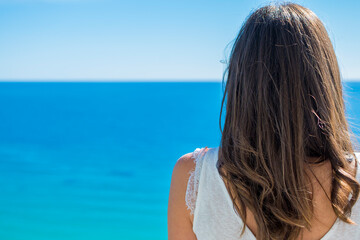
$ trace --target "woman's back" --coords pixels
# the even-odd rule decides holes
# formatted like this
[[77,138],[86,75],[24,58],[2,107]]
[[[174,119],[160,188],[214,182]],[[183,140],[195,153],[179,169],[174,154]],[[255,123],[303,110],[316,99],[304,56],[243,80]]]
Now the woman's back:
[[[340,237],[353,239],[359,230],[353,222],[359,222],[358,198],[360,193],[360,185],[356,161],[349,161],[350,156],[355,159],[351,131],[346,118],[340,71],[334,49],[325,27],[318,17],[311,10],[294,3],[269,4],[256,10],[250,15],[242,26],[232,48],[226,72],[226,82],[220,111],[219,122],[221,134],[220,148],[209,150],[191,177],[188,185],[188,169],[194,167],[189,155],[183,157],[175,167],[171,186],[169,204],[169,239],[210,239],[238,239],[245,223],[251,230],[245,231],[244,239],[254,238],[254,231],[258,240],[297,240],[302,237],[307,240],[339,236],[339,231],[344,231]],[[186,210],[185,192],[196,192],[197,188],[198,194],[195,201],[194,194],[188,194],[187,200],[190,210]],[[191,209],[195,210],[192,223]],[[221,118],[224,111],[226,114],[225,119]]]
[[[192,154],[194,164],[194,168],[188,182],[186,194],[186,203],[191,212],[193,224],[193,230],[198,240],[209,240],[213,239],[236,240],[240,239],[249,240],[256,240],[254,235],[257,227],[253,215],[249,212],[244,235],[240,237],[243,224],[242,220],[236,213],[224,181],[220,176],[217,169],[217,164],[219,147],[207,149],[205,148],[197,148]],[[312,219],[312,228],[310,232],[305,230],[299,238],[308,240],[315,239],[329,240],[346,239],[360,239],[360,230],[359,226],[347,224],[337,219],[330,202],[327,198],[331,191],[332,172],[330,165],[325,163],[321,166],[318,166],[312,170],[316,177],[321,182],[322,188],[317,182],[315,178],[312,179],[314,188],[313,189],[314,219]],[[353,206],[351,219],[357,223],[360,223],[360,205],[358,203]],[[357,152],[357,162],[360,158],[360,154]],[[358,181],[360,181],[360,174],[357,174]]]

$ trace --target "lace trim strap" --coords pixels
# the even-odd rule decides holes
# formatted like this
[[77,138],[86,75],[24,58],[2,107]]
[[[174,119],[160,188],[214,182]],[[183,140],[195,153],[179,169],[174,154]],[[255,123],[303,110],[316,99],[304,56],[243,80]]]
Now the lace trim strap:
[[185,201],[188,209],[190,210],[190,214],[193,215],[194,213],[196,202],[198,190],[201,169],[204,157],[203,156],[205,155],[207,147],[203,147],[205,148],[196,148],[192,154],[192,158],[193,158],[195,164],[195,168],[191,171],[189,172],[190,174],[189,179],[187,184],[187,188],[185,197]]

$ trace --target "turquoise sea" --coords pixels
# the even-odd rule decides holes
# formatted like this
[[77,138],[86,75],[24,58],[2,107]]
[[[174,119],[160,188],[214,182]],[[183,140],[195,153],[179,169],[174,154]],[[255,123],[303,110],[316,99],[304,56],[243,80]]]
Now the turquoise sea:
[[[156,240],[167,239],[167,202],[172,168],[179,157],[199,147],[217,147],[220,141],[219,116],[222,93],[222,86],[220,82],[128,82],[117,83],[35,82],[1,82],[0,90],[0,239],[7,240],[97,239]],[[360,82],[345,82],[344,86],[348,118],[355,133],[360,136]]]

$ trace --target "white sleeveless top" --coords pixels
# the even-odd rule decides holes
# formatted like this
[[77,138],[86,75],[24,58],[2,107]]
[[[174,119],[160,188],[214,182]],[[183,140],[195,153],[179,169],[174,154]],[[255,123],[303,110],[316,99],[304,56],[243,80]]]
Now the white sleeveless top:
[[[224,183],[217,169],[216,165],[218,158],[219,147],[215,148],[209,148],[206,153],[204,148],[196,148],[193,153],[193,157],[196,164],[195,169],[191,174],[188,182],[186,194],[186,203],[191,212],[194,216],[193,223],[193,230],[198,240],[257,240],[252,233],[246,226],[244,234],[240,239],[241,230],[243,226],[243,221],[234,210],[232,201]],[[333,226],[321,240],[331,240],[348,239],[346,240],[360,239],[360,226],[347,224],[338,219]],[[360,198],[353,207],[351,218],[354,222],[360,224]],[[360,157],[360,153],[355,153],[359,162]],[[357,179],[360,183],[360,174],[357,174]]]

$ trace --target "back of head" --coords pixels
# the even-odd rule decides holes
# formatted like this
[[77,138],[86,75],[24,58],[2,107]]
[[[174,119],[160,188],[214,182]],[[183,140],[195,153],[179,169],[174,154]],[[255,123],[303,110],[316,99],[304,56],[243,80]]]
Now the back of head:
[[355,158],[345,114],[340,73],[333,47],[326,30],[322,23],[311,10],[293,3],[267,5],[258,9],[249,16],[240,31],[231,52],[229,64],[226,73],[226,84],[221,113],[226,102],[226,115],[222,135],[218,166],[219,172],[226,181],[236,209],[242,218],[246,218],[246,207],[254,214],[258,228],[257,239],[295,239],[303,228],[311,228],[312,211],[311,192],[306,186],[308,178],[304,169],[310,164],[309,157],[318,157],[320,161],[330,161],[333,172],[331,200],[334,211],[342,221],[351,223],[350,212],[359,194],[359,184],[355,178],[356,171],[348,160],[349,155]]

